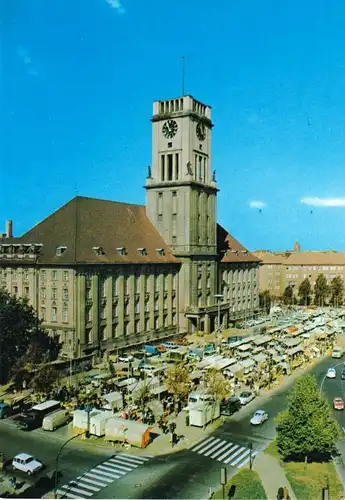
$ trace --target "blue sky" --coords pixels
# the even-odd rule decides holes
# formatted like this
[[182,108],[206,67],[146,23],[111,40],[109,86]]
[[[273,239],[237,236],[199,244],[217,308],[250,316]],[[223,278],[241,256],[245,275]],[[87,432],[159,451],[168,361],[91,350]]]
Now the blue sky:
[[[58,208],[76,194],[144,204],[145,194],[142,187],[151,159],[151,125],[152,101],[179,96],[181,86],[181,55],[186,57],[186,92],[213,107],[213,163],[220,189],[218,201],[218,220],[248,248],[287,249],[298,239],[303,249],[345,249],[345,53],[344,34],[345,4],[342,0],[323,1],[237,0],[176,0],[169,2],[158,0],[13,0],[0,3],[1,28],[0,143],[0,232],[7,218],[14,220],[15,233],[19,235]],[[254,202],[265,204],[262,210],[250,206]]]

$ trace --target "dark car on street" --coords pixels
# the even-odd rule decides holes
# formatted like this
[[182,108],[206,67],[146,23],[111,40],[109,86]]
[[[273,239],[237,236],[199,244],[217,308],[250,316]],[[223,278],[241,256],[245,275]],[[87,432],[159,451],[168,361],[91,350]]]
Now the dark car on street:
[[220,410],[222,415],[229,416],[233,415],[233,414],[241,408],[241,402],[239,398],[237,397],[232,397],[222,402]]
[[341,374],[341,379],[344,380],[345,380],[345,369],[344,369]]

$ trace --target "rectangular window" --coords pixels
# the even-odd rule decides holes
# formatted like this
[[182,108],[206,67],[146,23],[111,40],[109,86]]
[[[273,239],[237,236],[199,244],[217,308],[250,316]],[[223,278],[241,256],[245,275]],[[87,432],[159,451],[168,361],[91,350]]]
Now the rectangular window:
[[40,310],[40,317],[44,322],[46,318],[46,311],[45,307],[41,307]]
[[198,180],[202,181],[202,158],[203,157],[199,156],[198,173]]
[[125,295],[129,295],[130,293],[130,277],[126,277],[128,278],[125,278]]
[[103,278],[102,277],[100,284],[100,291],[101,297],[106,297],[106,280]]
[[159,276],[155,275],[154,278],[154,291],[157,292],[159,291]]
[[128,316],[129,314],[130,306],[129,308],[129,304],[128,300],[125,304],[125,315]]
[[175,155],[175,180],[178,180],[179,178],[179,155],[177,152]]
[[45,270],[41,270],[40,275],[40,279],[43,281],[47,280],[46,279],[46,272]]
[[52,281],[56,281],[57,279],[57,271],[55,270],[54,269],[51,273],[51,279]]
[[167,180],[173,180],[173,156],[172,154],[168,154],[167,157],[167,166],[168,170],[167,175]]
[[63,308],[63,322],[68,323],[69,320],[68,315],[68,308]]
[[204,158],[203,173],[203,179],[205,183],[206,181],[206,177],[207,167],[206,158]]
[[174,191],[172,193],[172,214],[177,214],[177,193],[178,192]]
[[135,322],[135,333],[140,333],[140,322],[139,320]]
[[40,293],[41,300],[42,299],[46,299],[46,288],[42,287],[44,288],[41,288]]
[[57,309],[56,307],[52,307],[52,322],[56,322],[57,320]]
[[24,296],[29,296],[29,287],[24,287]]
[[158,193],[158,204],[157,211],[158,215],[162,215],[163,211],[163,193]]
[[138,294],[140,293],[140,284],[141,278],[140,276],[136,276],[135,281],[135,293]]
[[117,317],[117,306],[115,303],[112,308],[112,317],[115,318]]
[[23,279],[27,280],[29,277],[29,271],[27,270],[23,270]]
[[146,300],[145,303],[145,312],[149,312],[149,300]]
[[64,281],[68,281],[69,277],[69,273],[68,271],[64,271],[63,274],[63,279]]
[[141,302],[137,301],[135,303],[135,312],[136,314],[140,313],[140,303]]
[[51,295],[52,299],[57,299],[57,288],[52,288],[51,291]]
[[13,294],[16,295],[18,294],[18,286],[13,286]]
[[63,300],[68,300],[69,296],[69,290],[66,288],[64,288],[63,291]]
[[164,181],[165,179],[165,156],[163,155],[161,155],[161,181]]
[[89,288],[89,286],[86,290],[86,295],[87,299],[92,299],[92,288]]
[[106,306],[102,306],[101,311],[101,319],[106,319]]

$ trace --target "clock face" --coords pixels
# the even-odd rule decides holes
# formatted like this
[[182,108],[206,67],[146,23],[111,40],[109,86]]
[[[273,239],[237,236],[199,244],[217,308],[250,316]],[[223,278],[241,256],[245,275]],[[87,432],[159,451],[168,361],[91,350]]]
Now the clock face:
[[169,121],[165,122],[162,128],[163,135],[167,138],[169,139],[173,138],[176,134],[178,129],[178,125],[176,121],[174,120],[167,120]]
[[199,122],[196,127],[196,132],[198,139],[202,141],[205,139],[206,135],[206,130],[205,125],[201,122]]

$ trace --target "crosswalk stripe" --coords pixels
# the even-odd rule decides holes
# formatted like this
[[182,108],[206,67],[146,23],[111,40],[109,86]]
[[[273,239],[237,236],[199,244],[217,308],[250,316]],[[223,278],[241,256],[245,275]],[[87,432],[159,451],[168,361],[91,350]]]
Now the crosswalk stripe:
[[193,445],[190,449],[190,450],[195,452],[196,451],[203,447],[205,444],[211,441],[213,441],[214,438],[209,438],[205,440],[204,440],[196,446],[194,448]]
[[60,498],[64,498],[63,497],[66,499],[70,498],[73,499],[79,499],[82,497],[74,495],[70,493],[68,493],[62,490],[58,489],[57,492],[60,496]]
[[81,493],[83,495],[89,496],[88,497],[93,495],[93,493],[89,491],[83,490],[79,488],[74,487],[66,485],[61,487],[62,488],[68,489],[67,490],[66,494],[67,493],[70,491],[78,493]]
[[243,447],[242,447],[233,454],[231,456],[224,460],[224,463],[228,463],[232,460],[247,448]]
[[113,479],[111,479],[108,477],[100,477],[100,476],[93,473],[94,472],[89,472],[84,476],[89,476],[95,479],[99,479],[100,480],[108,483],[112,483],[113,481]]
[[146,462],[139,462],[126,457],[122,457],[118,455],[115,455],[114,459],[116,459],[122,462],[126,465],[137,466],[141,465]]
[[121,452],[116,455],[129,458],[133,460],[138,460],[140,462],[145,462],[149,460],[150,459],[149,457],[141,456],[130,455],[125,453],[124,453]]
[[227,443],[227,445],[222,448],[212,455],[211,456],[210,458],[215,458],[222,453],[231,446],[234,444],[232,443]]
[[103,488],[99,487],[92,486],[83,481],[79,481],[77,482],[76,482],[78,487],[85,488],[94,492],[97,492],[101,490]]
[[231,466],[235,466],[236,465],[240,462],[248,455],[250,455],[250,449],[246,449],[241,455],[237,457],[234,461],[230,463]]
[[106,465],[102,464],[103,465],[99,465],[99,468],[106,471],[107,472],[113,473],[117,473],[122,475],[126,474],[126,472],[118,470],[110,465]]
[[221,461],[230,454],[236,449],[240,446],[237,445],[235,445],[231,447],[229,451],[228,449],[224,454],[217,458],[218,461]]
[[[238,468],[240,468],[247,464],[248,463],[250,459],[250,455],[246,457],[242,462],[237,465]],[[252,459],[254,459],[254,457],[260,452],[256,451],[253,453],[252,454]]]
[[[110,464],[115,467],[120,468],[127,472],[129,472],[133,470],[133,467],[130,468],[124,465],[122,465],[122,462],[119,462],[115,459],[111,459],[108,461],[112,463]],[[134,466],[134,468],[137,468],[137,466]]]
[[217,438],[215,439],[210,443],[203,448],[197,451],[198,454],[202,454],[207,450],[211,448],[211,450],[213,446],[221,439]]
[[99,481],[95,481],[91,479],[87,478],[84,474],[84,476],[80,476],[76,478],[79,480],[85,482],[87,482],[94,485],[99,486],[102,488],[104,488],[108,485],[105,483],[103,483]]
[[227,444],[226,443],[225,441],[220,441],[216,446],[212,448],[208,451],[205,454],[204,452],[204,456],[208,456],[212,453],[217,450],[221,447],[225,445],[223,444]]
[[121,477],[113,473],[107,472],[99,468],[102,466],[97,466],[94,470],[96,471],[103,476],[109,477],[114,479],[118,479]]

